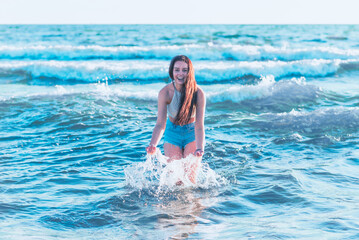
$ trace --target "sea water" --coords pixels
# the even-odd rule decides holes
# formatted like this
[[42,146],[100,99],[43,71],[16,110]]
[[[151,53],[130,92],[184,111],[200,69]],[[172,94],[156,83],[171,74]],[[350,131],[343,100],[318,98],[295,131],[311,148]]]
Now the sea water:
[[[359,83],[359,25],[59,25],[0,25],[0,239],[359,239]],[[191,156],[180,161],[168,163],[163,155],[162,140],[155,156],[147,156],[145,150],[149,143],[157,115],[157,94],[162,87],[169,83],[168,70],[170,59],[177,54],[186,54],[193,62],[197,82],[206,94],[207,103],[205,120],[206,142],[205,154],[199,164],[196,183],[189,181],[185,171],[186,163],[197,162],[198,158]]]

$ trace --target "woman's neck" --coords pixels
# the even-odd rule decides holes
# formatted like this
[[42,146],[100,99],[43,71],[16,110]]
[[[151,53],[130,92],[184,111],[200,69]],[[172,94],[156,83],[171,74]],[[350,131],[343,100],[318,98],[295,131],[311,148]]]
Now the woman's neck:
[[176,90],[180,92],[182,90],[183,86],[184,85],[178,85],[175,83],[174,82],[174,86]]

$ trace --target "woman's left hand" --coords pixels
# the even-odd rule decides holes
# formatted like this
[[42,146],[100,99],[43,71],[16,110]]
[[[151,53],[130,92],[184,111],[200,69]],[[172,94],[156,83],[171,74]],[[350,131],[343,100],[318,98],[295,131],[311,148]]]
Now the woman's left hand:
[[198,157],[202,157],[204,153],[205,152],[201,149],[196,149],[196,151],[194,153],[195,156]]

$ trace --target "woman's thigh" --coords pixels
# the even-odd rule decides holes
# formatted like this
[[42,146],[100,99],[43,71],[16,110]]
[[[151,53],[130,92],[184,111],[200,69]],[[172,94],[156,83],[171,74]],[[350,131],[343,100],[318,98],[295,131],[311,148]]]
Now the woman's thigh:
[[173,160],[178,160],[182,158],[183,158],[183,154],[182,149],[178,146],[168,143],[164,143],[164,152],[165,156],[169,157],[171,162]]
[[186,157],[190,154],[193,154],[195,152],[196,148],[196,142],[195,141],[188,143],[185,147],[183,156]]

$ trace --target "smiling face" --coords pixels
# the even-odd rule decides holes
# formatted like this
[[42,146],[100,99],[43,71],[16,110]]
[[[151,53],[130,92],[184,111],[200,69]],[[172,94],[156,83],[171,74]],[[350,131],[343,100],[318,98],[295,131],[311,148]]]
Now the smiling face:
[[173,78],[176,84],[181,86],[186,82],[188,74],[189,69],[188,64],[183,61],[176,61],[174,65],[173,72]]

